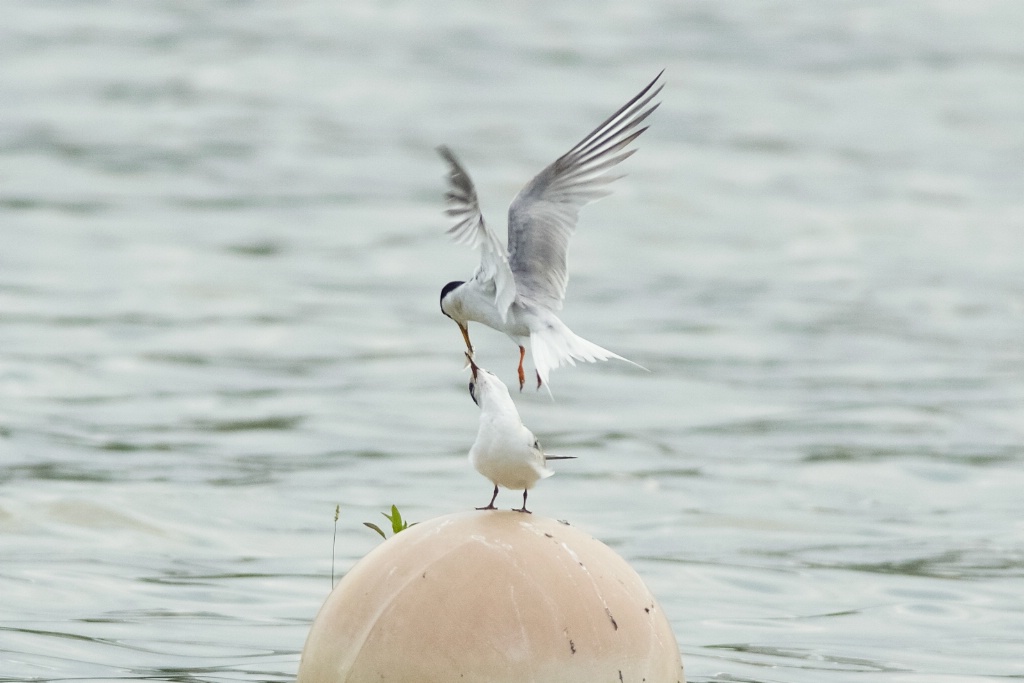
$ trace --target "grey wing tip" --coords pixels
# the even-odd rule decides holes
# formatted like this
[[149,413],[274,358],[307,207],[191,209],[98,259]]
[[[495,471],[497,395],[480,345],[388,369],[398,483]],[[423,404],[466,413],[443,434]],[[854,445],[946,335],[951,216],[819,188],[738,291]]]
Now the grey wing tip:
[[441,156],[448,165],[451,170],[456,171],[467,176],[460,162],[453,151],[446,145],[441,144],[435,148],[436,152]]
[[[653,100],[661,93],[665,86],[664,82],[658,83],[665,71],[664,67],[648,85],[644,87],[638,95],[634,98],[633,102],[643,99],[645,103],[641,106],[645,106]],[[654,111],[661,103],[656,101],[645,113],[649,114]]]
[[434,149],[442,158],[450,164],[457,165],[457,160],[451,149],[446,145],[441,144]]
[[[654,78],[641,91],[636,99],[640,99],[645,95],[649,93],[651,98],[657,95],[664,87],[664,83],[659,83],[667,68],[662,68]],[[649,92],[657,83],[658,87],[653,92]]]
[[446,200],[472,203],[476,201],[474,188],[468,174],[451,150],[445,145],[441,145],[435,148],[438,153],[448,164],[448,172],[447,177],[451,185],[464,196],[451,192],[446,195]]

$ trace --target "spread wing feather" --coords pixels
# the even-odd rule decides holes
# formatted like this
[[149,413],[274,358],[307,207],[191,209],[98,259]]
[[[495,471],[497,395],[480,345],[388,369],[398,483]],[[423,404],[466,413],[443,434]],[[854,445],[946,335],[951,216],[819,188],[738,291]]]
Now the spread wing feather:
[[449,148],[442,146],[437,150],[449,167],[448,179],[449,189],[445,196],[447,206],[446,213],[457,222],[446,232],[458,243],[464,243],[480,250],[481,261],[473,277],[484,282],[493,281],[495,294],[495,304],[503,321],[517,294],[505,247],[491,229],[485,224],[480,208],[475,188],[469,176]]
[[[605,186],[620,177],[606,172],[633,154],[636,149],[626,149],[647,127],[638,128],[660,104],[651,102],[662,90],[660,74],[634,97],[566,153],[534,177],[518,194],[509,207],[507,264],[515,278],[515,287],[520,297],[554,311],[562,308],[568,282],[567,251],[570,238],[574,232],[580,209],[588,203],[609,193]],[[474,193],[471,204],[476,205]]]

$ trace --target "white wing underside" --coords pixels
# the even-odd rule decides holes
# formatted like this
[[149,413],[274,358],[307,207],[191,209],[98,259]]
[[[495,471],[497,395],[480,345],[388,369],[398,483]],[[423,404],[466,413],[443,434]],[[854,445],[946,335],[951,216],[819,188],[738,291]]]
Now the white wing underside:
[[575,229],[580,209],[588,203],[609,193],[605,186],[622,176],[608,175],[607,171],[637,151],[625,148],[647,129],[637,127],[660,105],[651,103],[661,90],[660,73],[651,83],[571,149],[535,176],[518,194],[509,206],[507,250],[483,220],[473,182],[447,146],[437,150],[449,165],[446,213],[457,221],[448,231],[454,240],[481,249],[481,262],[473,278],[494,283],[496,308],[504,321],[513,302],[518,298],[551,311],[559,311],[562,307],[568,282],[567,255],[569,241]]

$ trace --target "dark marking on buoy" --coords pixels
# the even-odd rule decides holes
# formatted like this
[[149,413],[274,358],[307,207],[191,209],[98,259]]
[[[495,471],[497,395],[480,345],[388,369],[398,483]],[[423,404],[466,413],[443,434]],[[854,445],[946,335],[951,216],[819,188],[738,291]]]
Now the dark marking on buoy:
[[571,654],[575,655],[574,654],[576,653],[576,649],[574,643],[575,642],[571,639],[570,638],[569,643]]
[[553,536],[549,533],[545,532],[544,535],[549,538],[553,538]]
[[618,671],[619,679],[620,683],[624,683],[623,675],[621,671],[621,670]]
[[619,628],[615,619],[608,608],[606,607],[605,611],[613,627],[615,631]]

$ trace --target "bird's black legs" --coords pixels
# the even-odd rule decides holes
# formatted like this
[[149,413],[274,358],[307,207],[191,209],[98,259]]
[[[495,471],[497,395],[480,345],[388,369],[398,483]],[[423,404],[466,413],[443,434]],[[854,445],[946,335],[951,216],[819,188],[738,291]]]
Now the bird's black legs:
[[[493,510],[497,509],[494,504],[499,490],[497,485],[495,485],[493,494],[488,506],[476,508],[478,510]],[[525,496],[524,498],[524,508],[525,506]]]
[[525,346],[519,346],[520,356],[518,367],[518,371],[519,387],[521,392],[525,383],[525,376],[523,367],[523,363],[525,354]]
[[523,504],[522,508],[514,509],[512,510],[528,514],[532,514],[533,513],[526,508],[526,503],[528,492],[528,490],[524,490],[523,495]]
[[537,386],[537,390],[538,390],[542,387],[543,383],[543,382],[539,373],[540,372],[536,372]]

